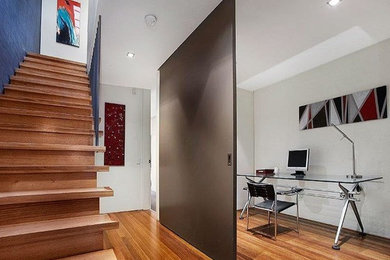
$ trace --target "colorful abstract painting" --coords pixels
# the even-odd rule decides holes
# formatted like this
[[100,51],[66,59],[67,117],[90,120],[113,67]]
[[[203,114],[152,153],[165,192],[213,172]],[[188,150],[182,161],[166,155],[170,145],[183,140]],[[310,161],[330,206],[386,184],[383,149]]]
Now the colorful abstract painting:
[[106,151],[104,155],[104,164],[112,166],[124,166],[125,158],[125,105],[122,105],[110,103],[105,103],[105,124],[104,139],[104,143],[106,147]]
[[78,2],[70,0],[57,0],[57,27],[56,40],[57,42],[77,47],[81,46],[80,45],[80,20],[81,4]]
[[335,125],[346,124],[366,121],[387,118],[387,86],[383,86],[377,88],[335,98],[307,105],[301,106],[299,109],[299,126],[300,130],[310,129]]

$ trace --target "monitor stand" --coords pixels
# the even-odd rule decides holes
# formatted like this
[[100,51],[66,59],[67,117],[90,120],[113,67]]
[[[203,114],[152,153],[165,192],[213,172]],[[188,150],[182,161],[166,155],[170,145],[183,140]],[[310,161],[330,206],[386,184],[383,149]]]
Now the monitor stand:
[[305,176],[305,175],[304,171],[296,171],[296,172],[291,174],[291,175],[296,176]]

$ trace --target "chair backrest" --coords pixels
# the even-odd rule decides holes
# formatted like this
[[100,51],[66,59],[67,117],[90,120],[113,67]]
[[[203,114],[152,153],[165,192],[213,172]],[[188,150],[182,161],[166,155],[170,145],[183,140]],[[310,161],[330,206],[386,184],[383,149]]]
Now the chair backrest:
[[249,182],[247,183],[249,192],[251,197],[261,197],[265,199],[266,200],[275,200],[275,192],[274,188],[272,184],[255,183],[251,183]]

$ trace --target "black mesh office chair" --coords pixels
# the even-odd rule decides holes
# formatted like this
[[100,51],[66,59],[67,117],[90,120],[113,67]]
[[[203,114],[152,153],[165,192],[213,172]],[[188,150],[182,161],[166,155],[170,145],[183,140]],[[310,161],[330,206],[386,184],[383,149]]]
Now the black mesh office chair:
[[[276,241],[277,231],[277,214],[295,205],[297,206],[297,228],[296,230],[299,234],[299,219],[298,196],[298,192],[296,192],[296,203],[292,202],[284,201],[277,200],[277,193],[276,193],[273,185],[271,184],[257,183],[247,182],[250,199],[249,197],[249,203],[252,198],[261,197],[265,200],[264,201],[256,204],[252,207],[264,210],[268,212],[268,226],[270,223],[270,213],[274,213],[275,222],[274,225],[274,238]],[[249,207],[247,207],[247,230],[249,230]]]

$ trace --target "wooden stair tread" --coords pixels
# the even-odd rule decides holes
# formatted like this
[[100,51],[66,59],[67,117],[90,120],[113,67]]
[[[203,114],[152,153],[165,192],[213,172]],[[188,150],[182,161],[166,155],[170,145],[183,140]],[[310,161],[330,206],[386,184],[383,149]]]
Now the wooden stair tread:
[[33,222],[29,222],[20,224],[12,225],[0,226],[0,242],[3,240],[12,238],[27,237],[37,235],[41,235],[46,233],[51,234],[57,232],[62,235],[65,232],[76,232],[97,231],[110,229],[114,229],[119,227],[119,223],[110,219],[109,215],[90,215],[88,216],[76,217],[61,219],[50,220]]
[[93,117],[91,116],[83,115],[67,114],[63,113],[51,112],[35,110],[22,109],[10,108],[6,108],[8,109],[4,109],[0,110],[0,114],[20,115],[38,117],[52,118],[70,120],[88,121],[92,122],[93,121]]
[[51,106],[60,107],[71,108],[88,110],[92,111],[92,107],[89,105],[76,105],[61,103],[55,103],[47,101],[30,98],[18,99],[20,98],[11,97],[4,95],[0,95],[0,101],[3,100],[7,100],[11,101],[27,103],[44,105]]
[[58,259],[56,260],[117,260],[116,256],[113,249],[105,249],[107,250],[102,250],[89,253],[85,254],[78,255],[64,258]]
[[92,100],[91,96],[82,96],[69,94],[61,93],[53,91],[47,91],[35,88],[34,87],[22,86],[15,84],[10,84],[5,86],[5,90],[9,89],[10,90],[14,90],[22,92],[27,92],[52,96],[66,97],[70,98],[86,100],[90,101]]
[[12,174],[32,174],[55,173],[70,173],[91,172],[109,172],[109,166],[82,165],[55,165],[51,166],[31,165],[0,165],[0,175],[3,174],[9,175]]
[[52,201],[70,200],[79,199],[95,198],[113,196],[113,190],[107,187],[99,187],[97,188],[88,188],[66,189],[44,190],[18,191],[4,192],[0,192],[0,205],[5,205],[27,203],[45,202]]
[[105,147],[101,146],[76,145],[51,144],[41,143],[26,143],[4,142],[0,142],[0,151],[1,149],[18,150],[25,150],[48,151],[71,151],[94,152],[105,152]]
[[[4,95],[0,95],[1,98],[5,98],[23,101],[23,100],[32,101],[39,103],[43,103],[47,104],[48,103],[52,103],[53,105],[66,106],[76,106],[81,108],[82,109],[87,109],[87,108],[92,110],[92,106],[91,104],[79,103],[75,101],[67,101],[61,100],[63,101],[53,100],[49,98],[51,97],[46,98],[42,97],[30,97],[26,96],[22,97],[15,97]],[[18,88],[18,86],[16,85],[7,85],[10,87],[7,87],[13,91],[14,87]],[[23,92],[23,90],[15,89],[19,91]],[[23,85],[19,87],[23,88]],[[39,93],[37,94],[41,94],[43,93]]]
[[34,62],[34,63],[47,65],[55,67],[70,69],[71,69],[82,72],[86,72],[86,67],[70,64],[58,62],[59,61],[54,61],[36,58],[34,57],[27,57],[29,56],[25,57],[24,61]]
[[55,165],[51,166],[31,165],[0,165],[0,174],[21,174],[38,173],[36,174],[45,173],[65,173],[86,172],[109,172],[109,166],[82,165]]
[[44,126],[40,127],[39,125],[23,125],[21,126],[9,124],[0,124],[0,130],[22,131],[27,132],[32,132],[49,133],[64,134],[81,135],[85,135],[94,136],[95,132],[93,130],[83,131],[79,130],[81,129],[61,128],[45,128]]
[[20,75],[16,75],[11,77],[11,83],[15,82],[16,81],[20,84],[19,82],[31,83],[32,84],[45,86],[61,88],[66,89],[70,89],[84,91],[88,93],[90,92],[89,83],[80,83],[85,85],[86,86],[81,86],[73,85],[72,82],[57,82],[56,80],[44,79],[38,79]]
[[75,79],[70,79],[63,77],[57,77],[53,76],[40,72],[36,72],[26,71],[22,69],[17,69],[16,72],[16,76],[28,76],[39,77],[43,79],[54,80],[59,81],[63,81],[66,83],[70,83],[85,84],[87,87],[89,84],[89,82],[86,78],[77,80]]
[[29,57],[39,58],[53,61],[57,61],[59,62],[71,64],[80,66],[85,67],[86,67],[86,64],[84,63],[73,61],[56,57],[54,57],[46,55],[34,53],[28,52],[27,55]]
[[26,62],[22,62],[18,65],[22,68],[26,68],[35,70],[40,71],[42,71],[54,73],[61,75],[65,75],[83,78],[85,79],[89,79],[88,75],[84,72],[71,70],[72,69],[61,68],[57,67],[53,68],[53,67],[49,65],[39,64]]
[[[44,126],[27,124],[16,124],[0,123],[0,129],[6,129],[24,131],[44,132],[51,133],[71,134],[84,135],[95,135],[95,131],[91,129],[90,130],[77,128],[68,128],[62,127],[48,128]],[[103,131],[99,131],[99,135],[103,135]]]

